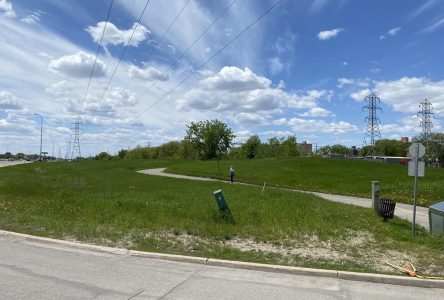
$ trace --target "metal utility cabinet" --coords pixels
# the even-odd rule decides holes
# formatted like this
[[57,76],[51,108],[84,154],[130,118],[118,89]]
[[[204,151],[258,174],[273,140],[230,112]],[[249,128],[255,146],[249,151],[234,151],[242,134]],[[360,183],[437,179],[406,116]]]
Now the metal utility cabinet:
[[444,234],[444,201],[443,201],[430,206],[429,207],[429,220],[430,232],[433,233],[440,234]]

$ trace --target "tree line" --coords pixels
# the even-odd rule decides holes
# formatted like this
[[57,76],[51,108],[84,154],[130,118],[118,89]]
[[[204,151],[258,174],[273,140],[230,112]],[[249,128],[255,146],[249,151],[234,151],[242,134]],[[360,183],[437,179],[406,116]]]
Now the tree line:
[[[263,142],[257,135],[250,136],[240,147],[232,147],[235,136],[227,124],[216,119],[190,123],[187,127],[186,135],[182,141],[171,141],[155,147],[144,147],[140,146],[129,150],[122,149],[114,156],[102,151],[93,158],[99,160],[122,159],[160,159],[164,158],[183,159],[195,159],[206,160],[227,158],[232,159],[248,158],[246,159],[278,157],[282,158],[289,157],[296,157],[301,155],[295,135],[281,138],[273,137]],[[405,157],[411,143],[390,139],[376,140],[375,146],[365,146],[360,149],[337,144],[324,146],[310,153],[314,156],[342,157],[353,156],[365,156],[372,155]],[[429,149],[436,154],[440,162],[444,161],[444,133],[433,133],[429,138]],[[413,142],[426,142],[419,136],[412,139]]]

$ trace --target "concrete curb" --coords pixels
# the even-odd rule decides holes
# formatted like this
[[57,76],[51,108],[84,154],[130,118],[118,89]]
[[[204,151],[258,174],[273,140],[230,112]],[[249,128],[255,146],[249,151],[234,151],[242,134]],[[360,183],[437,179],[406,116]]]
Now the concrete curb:
[[71,248],[111,254],[120,255],[125,255],[144,258],[157,259],[221,267],[279,273],[299,275],[336,278],[345,280],[358,281],[407,286],[421,287],[426,288],[437,288],[444,289],[444,280],[438,280],[414,278],[410,277],[378,274],[340,271],[319,269],[315,269],[287,266],[273,265],[235,261],[198,257],[148,252],[118,248],[107,247],[49,238],[35,236],[7,231],[0,230],[0,235],[21,238],[26,241],[38,242],[47,244],[71,247]]

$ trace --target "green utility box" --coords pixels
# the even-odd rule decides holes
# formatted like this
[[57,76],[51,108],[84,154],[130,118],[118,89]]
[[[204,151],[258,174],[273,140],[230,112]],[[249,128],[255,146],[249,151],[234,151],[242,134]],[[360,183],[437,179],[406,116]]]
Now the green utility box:
[[214,196],[218,207],[219,211],[224,212],[229,212],[229,209],[223,194],[222,191],[223,190],[218,190],[214,192]]
[[228,221],[232,222],[233,220],[230,210],[222,192],[222,190],[218,190],[214,192],[214,196],[218,207],[219,212],[219,216],[226,221]]
[[437,203],[429,207],[429,220],[430,232],[436,234],[444,234],[444,201]]

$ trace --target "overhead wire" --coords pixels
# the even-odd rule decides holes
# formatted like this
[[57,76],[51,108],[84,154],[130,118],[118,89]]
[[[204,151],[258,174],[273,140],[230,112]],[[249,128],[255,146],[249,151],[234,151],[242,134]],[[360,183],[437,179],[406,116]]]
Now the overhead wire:
[[[162,42],[166,35],[170,30],[177,20],[187,6],[189,4],[190,0],[187,0],[186,2],[181,9],[176,15],[169,25],[160,38],[160,39],[156,42],[160,44]],[[147,61],[151,58],[152,54],[158,49],[155,47],[153,47],[146,58],[144,59]],[[124,88],[125,89],[127,89],[130,84],[132,80],[132,78],[130,78]]]
[[126,52],[126,51],[130,44],[136,30],[145,12],[147,7],[150,2],[150,0],[148,0],[145,5],[141,13],[137,22],[134,27],[130,37],[122,52],[116,65],[111,75],[97,104],[97,108],[99,105],[102,101],[117,70]]
[[[165,70],[165,74],[166,73],[182,59],[195,44],[206,34],[231,7],[238,0],[234,0],[226,6],[223,10],[213,21],[209,26],[207,26],[205,30],[201,32],[201,34],[184,50],[180,56],[176,58],[172,65],[171,65]],[[135,102],[137,102],[144,94],[148,93],[159,80],[157,79],[146,89],[136,97]]]
[[194,70],[187,76],[172,88],[160,97],[135,117],[132,118],[134,119],[138,118],[150,109],[155,105],[163,100],[175,90],[179,87],[204,66],[218,55],[225,49],[241,36],[252,27],[273,10],[276,6],[282,2],[282,0],[279,0],[275,3],[268,9],[251,23],[247,26],[214,54],[204,62],[200,66]]
[[91,71],[87,86],[83,99],[79,113],[79,118],[81,113],[82,113],[86,98],[90,85],[95,68],[98,57],[99,52],[102,44],[103,39],[106,29],[107,24],[109,19],[110,14],[113,4],[114,0],[111,0],[110,5],[108,9],[107,15],[103,31],[102,32],[102,33],[99,44],[97,48],[96,54],[92,70]]

